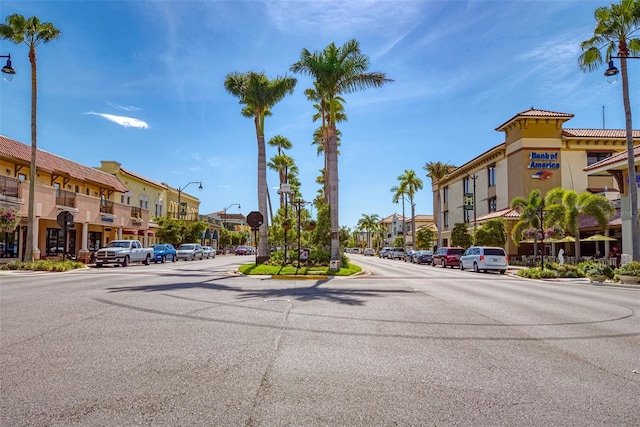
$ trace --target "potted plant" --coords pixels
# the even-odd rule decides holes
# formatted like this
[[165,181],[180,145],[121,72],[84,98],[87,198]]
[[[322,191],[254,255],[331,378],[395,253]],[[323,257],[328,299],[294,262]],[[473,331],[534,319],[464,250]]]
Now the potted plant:
[[311,231],[315,229],[316,227],[316,222],[314,221],[309,221],[306,225],[305,229]]
[[282,227],[284,230],[288,230],[291,229],[292,226],[290,221],[288,220],[284,220],[282,223]]
[[611,279],[614,277],[614,273],[612,269],[608,266],[600,263],[590,262],[586,262],[579,264],[578,269],[592,282],[602,282],[607,279]]
[[0,232],[11,232],[15,230],[20,221],[20,217],[17,214],[17,212],[11,209],[7,209],[0,207]]
[[619,281],[625,284],[636,284],[640,283],[640,261],[633,261],[633,262],[623,265],[615,269],[614,272],[616,276]]

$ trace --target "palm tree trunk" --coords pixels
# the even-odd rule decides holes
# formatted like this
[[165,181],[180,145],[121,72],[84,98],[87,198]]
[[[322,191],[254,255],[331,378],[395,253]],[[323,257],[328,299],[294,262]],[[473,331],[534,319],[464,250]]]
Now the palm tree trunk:
[[623,93],[623,99],[625,114],[625,122],[629,178],[629,194],[631,221],[632,257],[634,261],[640,261],[640,229],[638,211],[638,193],[636,179],[634,151],[634,146],[632,132],[632,122],[627,69],[627,58],[623,55],[621,58],[621,66]]
[[329,183],[328,188],[329,192],[330,224],[331,252],[331,261],[340,261],[339,218],[338,171],[338,167],[336,129],[332,121],[329,130],[327,163]]
[[32,71],[31,76],[32,91],[31,104],[31,151],[30,168],[29,199],[26,243],[25,252],[25,261],[34,261],[34,245],[35,211],[35,188],[37,173],[37,90],[37,78],[36,55],[35,49],[31,48],[29,52],[29,57]]
[[415,206],[413,202],[413,197],[411,197],[410,200],[411,204],[412,228],[412,249],[416,249],[416,239],[415,218]]

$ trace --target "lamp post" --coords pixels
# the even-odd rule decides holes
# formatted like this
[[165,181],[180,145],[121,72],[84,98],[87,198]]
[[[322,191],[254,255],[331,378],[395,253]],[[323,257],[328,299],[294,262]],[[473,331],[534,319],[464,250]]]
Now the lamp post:
[[16,73],[15,69],[12,66],[11,60],[11,56],[10,54],[8,55],[0,55],[0,58],[8,58],[5,66],[1,70],[4,75],[3,78],[7,81],[12,81],[13,77]]
[[545,232],[543,223],[544,219],[544,210],[545,206],[543,201],[540,206],[539,213],[540,225],[542,250],[541,253],[541,259],[540,264],[541,270],[544,270],[544,257],[546,250],[545,244],[544,241]]
[[297,253],[298,251],[297,258],[297,268],[300,269],[300,263],[301,241],[301,211],[302,207],[312,202],[305,202],[301,199],[299,199],[293,203],[297,209],[297,226],[298,232],[297,243],[298,248]]
[[186,215],[186,206],[184,211],[184,213],[182,209],[181,198],[182,191],[183,191],[191,184],[198,183],[199,185],[198,189],[201,190],[203,189],[202,182],[198,181],[194,181],[187,183],[185,186],[177,188],[178,192],[178,208],[179,210],[178,215],[178,219],[182,219],[183,216]]
[[629,98],[629,86],[627,74],[627,59],[640,59],[638,56],[632,56],[623,55],[619,56],[609,56],[608,67],[604,74],[607,79],[610,83],[614,83],[617,79],[619,71],[614,64],[613,59],[620,59],[621,65],[623,100],[625,115],[625,124],[627,148],[627,165],[629,177],[629,196],[631,219],[632,258],[636,261],[640,261],[640,230],[638,208],[638,191],[636,174],[631,113],[631,104]]
[[237,205],[239,210],[241,209],[241,205],[238,203],[234,203],[224,208],[224,215],[223,222],[223,226],[226,230],[226,228],[227,210],[233,206],[235,206]]
[[475,173],[471,175],[467,175],[467,185],[470,178],[473,182],[471,197],[469,201],[468,184],[464,190],[465,192],[465,210],[473,210],[473,220],[474,232],[476,227],[477,212],[476,195],[476,181],[479,176]]

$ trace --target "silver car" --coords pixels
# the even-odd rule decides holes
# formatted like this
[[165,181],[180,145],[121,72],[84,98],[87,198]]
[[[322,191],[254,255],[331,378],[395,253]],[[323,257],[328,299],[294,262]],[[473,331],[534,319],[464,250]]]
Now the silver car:
[[202,260],[204,257],[204,253],[203,249],[201,245],[196,243],[190,244],[184,244],[180,245],[176,252],[176,256],[177,260],[183,259],[186,260],[191,260],[198,259]]
[[498,270],[502,275],[508,270],[508,256],[503,248],[495,247],[488,247],[474,246],[469,248],[468,248],[460,258],[459,266],[460,270],[468,269],[472,269],[476,272],[484,271],[485,273],[489,270]]

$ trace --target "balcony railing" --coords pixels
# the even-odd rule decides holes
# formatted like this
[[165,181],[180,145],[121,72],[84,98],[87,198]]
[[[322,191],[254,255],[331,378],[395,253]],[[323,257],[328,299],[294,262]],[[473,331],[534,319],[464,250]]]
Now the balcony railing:
[[112,201],[106,200],[102,200],[100,206],[100,212],[103,213],[114,214],[114,202]]
[[4,196],[18,198],[19,196],[19,187],[20,181],[14,178],[8,177],[0,177],[0,194]]
[[71,207],[76,207],[76,193],[69,191],[63,190],[59,190],[56,195],[56,205],[60,206]]

